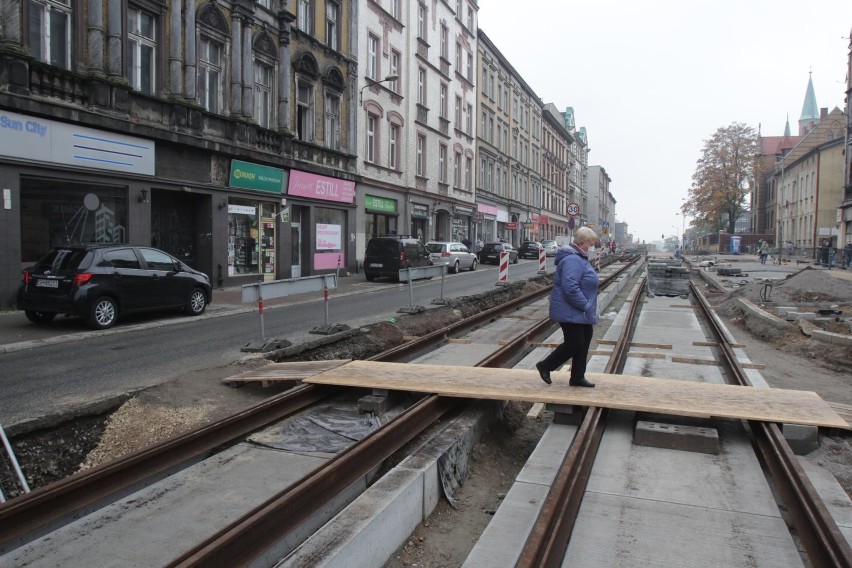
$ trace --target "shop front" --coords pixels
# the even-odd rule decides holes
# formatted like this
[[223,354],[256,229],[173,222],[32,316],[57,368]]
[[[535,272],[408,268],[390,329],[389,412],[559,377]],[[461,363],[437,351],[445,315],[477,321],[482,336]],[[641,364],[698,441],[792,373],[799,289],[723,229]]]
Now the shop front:
[[454,213],[452,220],[452,241],[462,242],[472,237],[472,225],[471,220],[475,212],[473,207],[456,205],[452,208]]
[[0,243],[0,307],[13,307],[22,269],[35,262],[55,246],[96,243],[130,243],[147,244],[147,202],[155,170],[155,145],[152,141],[0,110],[0,183],[3,189],[3,206],[0,210],[0,224],[4,237]]
[[[283,238],[277,228],[279,209],[285,173],[282,169],[232,159],[229,185],[232,192],[220,202],[219,208],[227,214],[227,275],[229,279],[244,277],[248,281],[254,282],[260,279],[267,281],[285,277],[279,266],[279,238]],[[232,190],[241,190],[237,194]]]
[[293,169],[289,173],[285,219],[289,218],[291,233],[291,277],[297,277],[327,273],[340,269],[355,271],[355,192],[355,182]]
[[496,206],[480,203],[477,206],[478,219],[482,219],[477,224],[477,233],[476,238],[484,243],[493,242],[497,239],[497,225],[496,225],[498,210]]
[[425,243],[428,232],[429,216],[429,206],[424,203],[420,203],[412,201],[410,211],[411,219],[410,223],[412,236]]

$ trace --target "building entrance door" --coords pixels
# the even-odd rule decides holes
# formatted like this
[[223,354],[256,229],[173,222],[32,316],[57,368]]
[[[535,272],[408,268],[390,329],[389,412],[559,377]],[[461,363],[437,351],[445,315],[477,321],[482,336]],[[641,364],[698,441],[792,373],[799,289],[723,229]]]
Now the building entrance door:
[[291,274],[291,278],[299,278],[302,276],[301,271],[301,223],[291,223],[291,251],[292,255]]

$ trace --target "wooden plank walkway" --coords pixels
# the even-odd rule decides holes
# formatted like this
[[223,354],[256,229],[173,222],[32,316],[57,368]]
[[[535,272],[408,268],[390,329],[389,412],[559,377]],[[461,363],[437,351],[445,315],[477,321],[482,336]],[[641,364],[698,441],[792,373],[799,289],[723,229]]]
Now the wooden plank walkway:
[[717,417],[820,426],[846,429],[850,426],[816,392],[746,387],[636,376],[587,373],[587,377],[598,385],[595,389],[569,387],[567,372],[553,373],[553,385],[543,384],[535,370],[505,369],[352,361],[303,380],[308,383],[432,393],[445,396],[579,405],[697,417]]

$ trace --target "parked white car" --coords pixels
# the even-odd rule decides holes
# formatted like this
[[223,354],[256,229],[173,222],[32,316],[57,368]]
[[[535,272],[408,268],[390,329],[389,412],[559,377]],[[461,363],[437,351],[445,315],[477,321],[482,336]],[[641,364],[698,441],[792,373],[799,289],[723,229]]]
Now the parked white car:
[[477,264],[477,257],[463,243],[457,242],[439,242],[433,241],[426,244],[426,248],[431,258],[433,265],[444,264],[448,265],[448,272],[455,273],[459,273],[463,268],[472,271],[476,270]]
[[555,240],[547,240],[540,242],[544,248],[546,256],[550,257],[555,256],[559,246]]

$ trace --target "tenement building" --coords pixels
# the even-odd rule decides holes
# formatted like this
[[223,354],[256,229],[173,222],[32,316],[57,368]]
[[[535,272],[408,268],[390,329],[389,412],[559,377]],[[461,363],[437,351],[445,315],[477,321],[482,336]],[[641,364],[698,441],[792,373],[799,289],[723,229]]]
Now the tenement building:
[[479,119],[477,145],[479,164],[477,179],[477,237],[484,242],[503,239],[517,246],[524,240],[545,238],[544,225],[548,220],[541,189],[541,103],[539,98],[483,31],[479,29],[477,108]]
[[358,59],[358,151],[357,170],[360,175],[356,190],[358,226],[355,236],[357,255],[362,259],[366,241],[372,236],[384,234],[410,234],[425,242],[432,240],[461,240],[473,237],[473,223],[475,215],[474,180],[476,77],[474,62],[476,57],[478,5],[474,0],[458,0],[443,2],[404,2],[400,0],[361,0],[358,4],[359,18]]
[[137,0],[0,0],[0,182],[4,191],[4,207],[0,211],[0,304],[12,305],[21,270],[58,244],[122,242],[159,247],[210,275],[214,287],[320,273],[355,266],[355,242],[347,236],[356,230],[356,115],[358,111],[355,14],[351,0],[257,0]]

